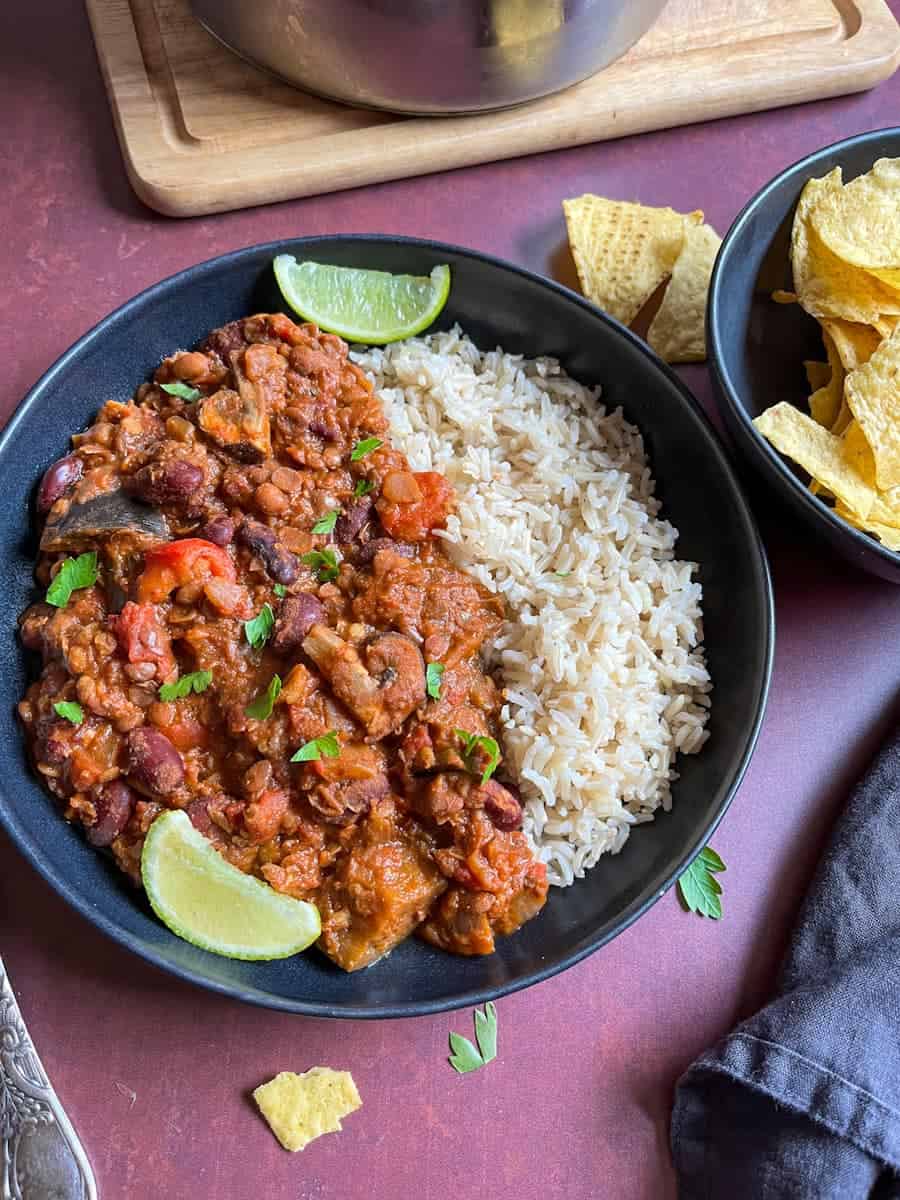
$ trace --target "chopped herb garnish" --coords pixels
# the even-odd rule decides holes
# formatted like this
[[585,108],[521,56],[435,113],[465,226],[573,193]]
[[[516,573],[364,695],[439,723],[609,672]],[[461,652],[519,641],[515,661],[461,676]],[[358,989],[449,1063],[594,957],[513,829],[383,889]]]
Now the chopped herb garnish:
[[432,699],[440,699],[441,682],[445,669],[445,665],[439,662],[428,662],[426,670],[426,687],[427,693]]
[[375,486],[374,482],[369,480],[361,479],[356,482],[353,495],[358,499],[370,493],[374,490]]
[[279,674],[274,674],[265,692],[260,694],[245,710],[247,716],[257,720],[265,720],[271,715],[276,701],[282,689],[282,682]]
[[313,525],[312,530],[312,534],[331,534],[334,530],[338,518],[340,514],[340,509],[335,509],[328,512]]
[[329,758],[337,758],[340,753],[340,745],[336,731],[331,731],[326,734],[305,743],[291,758],[290,762],[302,762],[319,761],[322,757]]
[[554,575],[559,578],[566,578],[571,574],[571,570],[560,570],[554,572]]
[[322,583],[329,582],[337,578],[339,571],[338,560],[333,550],[327,548],[321,551],[315,550],[302,555],[300,561],[317,572],[318,581]]
[[287,589],[282,583],[275,583],[273,587],[274,594],[279,598],[284,598],[287,594]]
[[464,741],[464,758],[471,760],[476,750],[480,748],[486,752],[489,757],[488,763],[482,772],[481,779],[482,784],[486,783],[491,777],[499,764],[501,757],[500,749],[496,740],[490,737],[482,735],[476,735],[458,728],[453,731]]
[[163,391],[171,395],[181,398],[188,402],[194,402],[200,398],[202,394],[199,390],[182,382],[177,382],[173,383],[165,383],[160,385]]
[[66,606],[73,591],[93,586],[97,579],[97,553],[92,551],[65,560],[50,585],[46,594],[46,601],[53,606],[61,608]]
[[270,605],[265,602],[256,617],[244,622],[244,630],[248,643],[255,649],[260,649],[267,641],[274,627],[274,614]]
[[378,449],[383,445],[383,441],[376,437],[370,437],[355,444],[352,450],[350,459],[353,463],[360,460],[365,456]]
[[75,725],[80,725],[84,719],[84,715],[82,707],[79,703],[71,701],[61,701],[54,704],[54,711],[61,717]]
[[208,688],[212,680],[212,672],[207,670],[200,670],[182,676],[175,682],[162,685],[159,689],[158,693],[160,701],[171,702],[186,697],[192,692],[199,694]]
[[477,1047],[468,1039],[454,1032],[449,1033],[449,1040],[452,1053],[447,1060],[458,1073],[468,1073],[485,1065],[497,1057],[497,1015],[495,1005],[488,1001],[483,1011],[475,1009],[474,1014]]
[[718,920],[722,917],[722,908],[720,898],[723,889],[714,874],[727,870],[720,856],[708,845],[697,856],[678,880],[678,889],[682,905],[685,910]]

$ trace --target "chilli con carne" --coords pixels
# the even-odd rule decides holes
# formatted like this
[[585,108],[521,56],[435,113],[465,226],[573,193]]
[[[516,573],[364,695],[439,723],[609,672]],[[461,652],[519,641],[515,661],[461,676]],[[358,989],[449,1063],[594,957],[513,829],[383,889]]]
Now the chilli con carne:
[[[173,353],[127,404],[111,400],[41,481],[36,504],[44,524],[36,578],[46,590],[66,571],[65,602],[33,604],[21,618],[21,638],[44,662],[19,709],[37,771],[93,846],[108,847],[121,869],[139,885],[141,848],[150,823],[166,808],[182,809],[227,860],[283,893],[314,902],[322,915],[321,949],[347,971],[371,964],[412,932],[452,953],[483,954],[539,911],[546,899],[546,874],[519,831],[522,807],[512,785],[498,781],[500,695],[480,656],[502,624],[502,602],[448,561],[432,531],[443,526],[453,503],[453,489],[437,472],[415,472],[390,443],[381,404],[342,340],[278,314],[251,316],[214,331],[197,351]],[[66,565],[84,555],[97,555],[93,573]]]

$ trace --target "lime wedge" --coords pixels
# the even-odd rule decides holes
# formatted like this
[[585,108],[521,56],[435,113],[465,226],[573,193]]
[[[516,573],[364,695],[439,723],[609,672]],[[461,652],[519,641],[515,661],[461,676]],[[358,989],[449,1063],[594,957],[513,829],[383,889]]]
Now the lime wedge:
[[434,321],[445,305],[450,289],[451,275],[448,265],[437,265],[428,276],[395,275],[387,272],[325,265],[307,261],[298,263],[292,255],[280,255],[273,260],[274,272],[284,299],[293,310],[308,321],[351,342],[370,344],[383,344],[419,334]]
[[144,843],[141,866],[143,883],[154,911],[175,934],[198,947],[226,957],[250,960],[266,960],[288,957],[305,949],[320,936],[320,916],[314,905],[282,895],[264,883],[227,863],[181,811],[166,811],[153,822]]

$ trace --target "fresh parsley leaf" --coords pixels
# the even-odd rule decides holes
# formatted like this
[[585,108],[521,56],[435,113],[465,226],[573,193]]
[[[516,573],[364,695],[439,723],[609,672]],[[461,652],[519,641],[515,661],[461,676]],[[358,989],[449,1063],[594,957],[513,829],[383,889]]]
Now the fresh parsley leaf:
[[202,670],[183,675],[175,683],[164,684],[159,689],[158,694],[160,701],[171,702],[188,696],[192,691],[199,695],[208,688],[212,680],[212,671]]
[[274,627],[274,613],[269,603],[264,603],[256,617],[244,622],[245,635],[249,644],[255,649],[259,649],[266,643]]
[[275,583],[273,587],[274,594],[279,598],[284,598],[287,594],[287,589],[282,583]]
[[335,509],[328,512],[313,525],[312,530],[312,534],[331,534],[334,530],[338,518],[340,514],[340,509]]
[[331,731],[326,734],[305,743],[291,758],[290,762],[302,762],[319,761],[322,757],[329,758],[337,758],[340,753],[340,747],[338,735],[335,731]]
[[357,498],[361,498],[374,490],[375,486],[374,482],[366,479],[361,479],[356,482],[353,495]]
[[722,893],[722,887],[714,875],[727,869],[720,856],[708,845],[697,856],[678,880],[678,889],[682,905],[685,910],[718,920],[722,917],[722,906],[719,898]]
[[439,662],[428,662],[426,669],[426,687],[427,693],[432,699],[440,699],[441,682],[442,678],[446,668],[444,664]]
[[571,570],[560,570],[553,573],[556,577],[561,578],[566,578],[571,574]]
[[354,445],[350,457],[351,462],[357,462],[370,453],[378,449],[383,445],[383,441],[375,436],[362,440]]
[[71,701],[61,701],[55,703],[53,707],[56,713],[63,718],[75,725],[80,725],[84,719],[84,715],[82,707],[79,703]]
[[300,561],[317,572],[318,581],[322,583],[329,582],[337,578],[339,571],[337,558],[333,550],[327,548],[321,551],[315,550],[302,555]]
[[183,399],[188,402],[194,402],[200,398],[202,394],[199,390],[182,382],[175,382],[160,385],[163,391],[169,394]]
[[482,770],[481,780],[482,784],[486,783],[494,773],[501,760],[501,754],[499,746],[496,740],[490,737],[482,735],[476,735],[458,728],[453,731],[464,741],[464,758],[471,760],[476,750],[480,748],[488,755],[488,765]]
[[65,560],[50,585],[46,594],[46,601],[53,606],[61,608],[66,606],[73,591],[93,586],[98,577],[96,552],[91,551]]
[[458,1073],[468,1073],[485,1065],[497,1057],[497,1015],[495,1005],[489,1002],[485,1006],[484,1011],[475,1009],[474,1019],[478,1048],[468,1039],[454,1032],[449,1033],[449,1040],[452,1053],[447,1060]]
[[265,692],[260,694],[252,703],[245,708],[246,715],[257,720],[265,720],[271,715],[276,701],[282,689],[282,682],[279,674],[274,674]]

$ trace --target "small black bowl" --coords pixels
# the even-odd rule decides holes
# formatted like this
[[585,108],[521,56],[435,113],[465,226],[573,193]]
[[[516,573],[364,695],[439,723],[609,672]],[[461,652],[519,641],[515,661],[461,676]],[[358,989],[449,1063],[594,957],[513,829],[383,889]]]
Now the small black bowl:
[[[774,622],[769,572],[760,539],[728,458],[705,416],[683,384],[639,339],[568,290],[496,259],[440,243],[382,237],[328,237],[279,242],[244,250],[198,265],[152,287],[106,318],[61,358],[31,391],[0,438],[0,466],[6,498],[0,520],[0,820],[22,852],[59,893],[93,923],[142,957],[186,979],[245,1001],[317,1016],[375,1017],[412,1016],[481,1002],[549,977],[591,953],[629,925],[663,894],[707,840],[724,813],[750,759],[765,708],[773,652]],[[282,962],[252,963],[216,957],[179,940],[156,919],[141,895],[64,820],[29,768],[14,710],[33,668],[17,643],[16,617],[34,597],[33,493],[35,482],[107,398],[127,398],[171,350],[198,342],[208,330],[251,312],[282,309],[270,262],[279,252],[328,263],[425,274],[437,263],[449,263],[454,281],[439,327],[459,321],[479,344],[529,355],[555,355],[576,379],[603,387],[607,405],[620,406],[643,433],[665,512],[681,532],[678,554],[700,564],[708,662],[714,685],[709,741],[700,755],[680,760],[673,810],[637,830],[619,855],[607,858],[574,887],[553,892],[543,912],[486,958],[454,958],[413,939],[367,970],[348,976],[315,950]]]
[[791,229],[796,205],[807,179],[823,176],[839,165],[845,181],[867,172],[878,158],[900,156],[900,127],[852,137],[816,152],[786,169],[751,199],[728,231],[717,259],[710,286],[707,322],[707,337],[713,383],[722,416],[741,453],[779,499],[806,525],[813,535],[856,566],[895,583],[900,583],[900,555],[841,519],[808,489],[809,476],[777,451],[754,428],[751,421],[776,402],[788,401],[807,412],[809,391],[802,360],[825,358],[819,324],[797,305],[777,305],[771,298],[774,289],[793,289],[789,256]]

